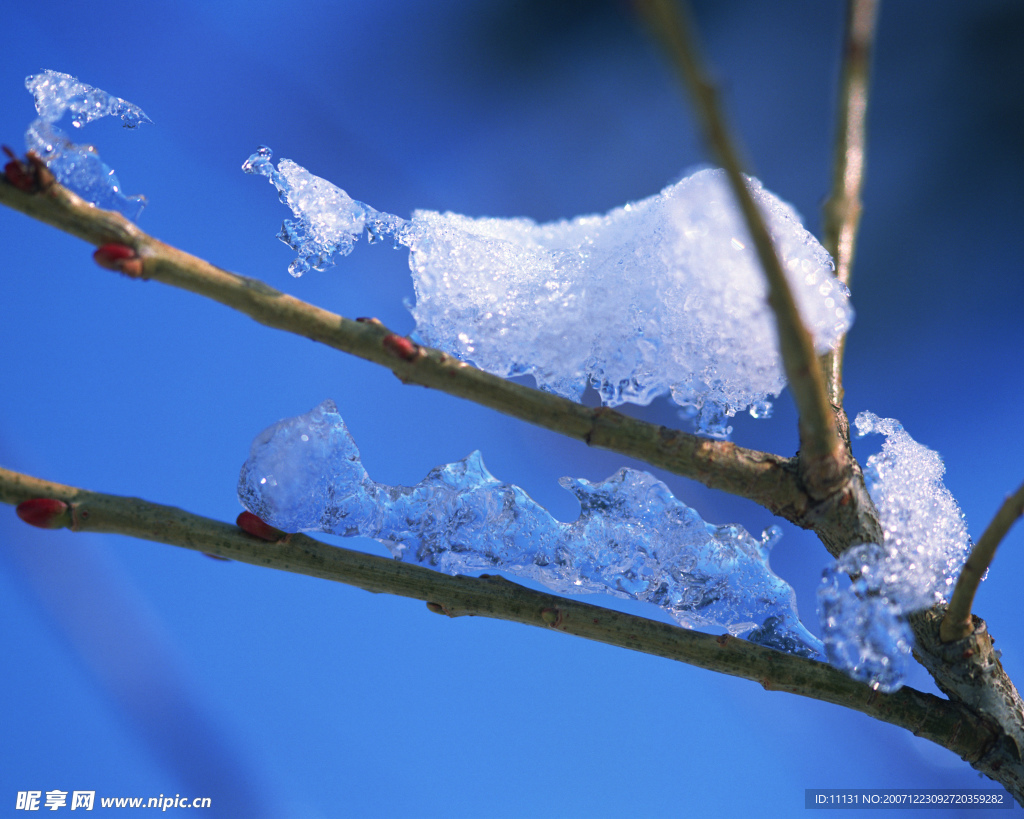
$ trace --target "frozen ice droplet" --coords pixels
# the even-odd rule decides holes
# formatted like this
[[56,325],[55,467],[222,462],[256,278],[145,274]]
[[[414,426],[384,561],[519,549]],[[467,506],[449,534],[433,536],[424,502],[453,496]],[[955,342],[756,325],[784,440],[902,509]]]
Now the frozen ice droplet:
[[248,174],[262,175],[268,177],[272,177],[274,170],[271,160],[272,158],[272,151],[268,146],[261,145],[257,149],[242,165],[242,171]]
[[761,544],[766,553],[776,545],[781,540],[783,533],[781,527],[775,525],[771,525],[763,530],[761,537]]
[[39,117],[30,124],[25,135],[26,149],[37,153],[59,182],[89,202],[99,207],[118,211],[133,221],[138,219],[146,203],[142,195],[126,197],[113,170],[104,164],[94,146],[74,144],[56,124],[66,113],[70,113],[73,127],[78,128],[98,118],[112,116],[119,117],[126,128],[133,128],[152,121],[138,106],[81,82],[68,74],[49,70],[26,78],[26,87],[33,93]]
[[384,235],[396,235],[405,221],[387,214],[382,214],[353,199],[343,190],[324,179],[316,176],[289,159],[281,159],[275,169],[272,160],[272,151],[266,146],[260,146],[242,165],[243,172],[264,176],[277,188],[281,201],[290,207],[296,219],[284,221],[278,237],[299,254],[289,267],[291,275],[298,277],[312,269],[322,271],[335,264],[335,257],[348,255],[364,230],[368,230],[371,241],[379,241]]
[[94,120],[107,116],[117,116],[126,128],[133,128],[143,123],[153,122],[138,106],[81,82],[73,76],[47,69],[40,74],[27,77],[25,83],[29,91],[34,95],[36,108],[41,120],[51,123],[58,123],[66,113],[70,113],[74,127],[78,128]]
[[625,468],[601,483],[565,477],[559,482],[579,500],[582,512],[576,522],[560,523],[517,486],[502,483],[489,473],[479,452],[435,469],[414,487],[390,486],[374,482],[365,472],[357,449],[333,403],[326,402],[305,415],[281,421],[256,437],[239,479],[239,496],[246,508],[271,525],[289,531],[305,530],[372,537],[384,544],[396,558],[416,562],[444,572],[499,571],[534,579],[561,593],[597,592],[654,603],[685,627],[724,629],[764,645],[810,657],[821,655],[821,645],[797,619],[794,590],[771,571],[767,551],[780,535],[777,527],[769,527],[759,542],[738,525],[713,526],[673,496],[667,487],[648,473]]

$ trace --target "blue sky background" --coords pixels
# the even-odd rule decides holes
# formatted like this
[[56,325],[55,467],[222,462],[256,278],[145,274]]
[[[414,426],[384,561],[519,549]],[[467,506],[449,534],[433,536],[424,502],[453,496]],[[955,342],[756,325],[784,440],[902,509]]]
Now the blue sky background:
[[[500,622],[432,616],[425,605],[123,538],[33,530],[0,507],[0,814],[12,808],[17,790],[95,790],[101,796],[211,796],[214,816],[500,816],[797,815],[807,788],[987,787],[990,783],[946,751],[864,716],[667,661]],[[131,133],[103,120],[80,132],[118,172],[125,191],[149,197],[140,225],[160,239],[350,317],[373,314],[401,333],[413,328],[402,301],[413,296],[404,253],[362,244],[333,270],[294,280],[285,271],[293,255],[273,237],[286,213],[266,181],[243,175],[239,165],[261,143],[380,209],[407,216],[415,207],[546,220],[600,211],[653,194],[706,157],[675,79],[623,2],[280,2],[262,10],[241,2],[96,3],[5,7],[0,65],[0,141],[18,148],[34,112],[23,78],[46,67],[66,72],[140,105],[157,124]],[[556,481],[562,474],[601,480],[629,462],[447,396],[403,385],[383,369],[271,330],[196,296],[102,272],[85,244],[10,211],[0,214],[0,464],[56,481],[154,500],[229,521],[239,512],[234,483],[253,436],[275,421],[334,397],[375,480],[406,485],[478,448],[495,476],[521,486],[564,521],[579,509]],[[914,437],[944,455],[949,485],[976,537],[1023,474],[1022,98],[1023,5],[1011,2],[927,3],[916,0],[883,7],[872,104],[869,171],[846,374],[847,408],[900,419]],[[699,3],[697,19],[756,174],[820,233],[820,206],[827,193],[842,11],[839,2],[756,3]],[[1019,579],[1024,571],[1024,529],[1009,537],[977,599],[1012,677],[1024,681]],[[805,622],[817,632],[813,590],[829,557],[815,538],[786,524],[772,566],[795,586]],[[756,533],[773,521],[764,510],[675,477],[659,475],[710,522],[737,522]],[[796,450],[795,416],[785,394],[772,421],[737,420],[734,441],[787,454]],[[674,426],[674,407],[661,400],[637,414]],[[345,544],[383,554],[371,540]]]

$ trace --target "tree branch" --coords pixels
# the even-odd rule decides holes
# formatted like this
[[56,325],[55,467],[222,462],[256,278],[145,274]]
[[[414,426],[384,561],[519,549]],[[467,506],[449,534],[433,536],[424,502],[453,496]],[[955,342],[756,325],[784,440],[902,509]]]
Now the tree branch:
[[118,245],[135,255],[125,257],[101,249],[97,254],[104,264],[136,278],[156,280],[209,298],[247,315],[266,326],[300,335],[391,369],[400,380],[446,392],[597,447],[610,450],[750,500],[789,520],[802,521],[809,503],[789,459],[641,421],[607,408],[593,408],[486,373],[435,349],[423,347],[393,333],[376,320],[350,320],[283,293],[259,281],[234,274],[152,238],[118,213],[98,209],[49,179],[38,192],[23,192],[0,177],[0,202],[98,246]]
[[962,569],[940,627],[940,635],[943,642],[953,642],[969,636],[974,630],[971,615],[975,594],[984,575],[992,561],[998,546],[1016,520],[1024,515],[1024,483],[1015,493],[1007,498],[972,550]]
[[758,682],[768,690],[786,692],[839,705],[913,732],[944,747],[975,764],[990,757],[999,740],[998,728],[963,706],[907,687],[892,695],[879,694],[828,665],[769,649],[727,635],[713,636],[533,590],[495,576],[452,576],[390,559],[328,545],[301,534],[282,535],[274,543],[252,536],[235,526],[135,498],[98,493],[47,481],[0,468],[0,501],[11,504],[42,498],[59,500],[69,506],[55,522],[76,531],[114,533],[174,545],[233,560],[335,581],[376,593],[387,593],[427,601],[429,610],[453,617],[475,615],[527,624],[657,656]]
[[[866,164],[866,122],[871,56],[874,41],[878,4],[878,0],[848,0],[847,8],[833,167],[833,186],[824,208],[824,229],[823,244],[835,261],[837,278],[849,287],[851,279],[857,235],[862,208],[861,196]],[[836,349],[824,356],[822,362],[831,402],[836,406],[842,406],[842,362],[846,340],[841,338]]]
[[836,426],[836,420],[828,399],[824,378],[810,334],[804,325],[766,224],[747,187],[743,174],[736,141],[731,135],[718,99],[718,93],[701,61],[685,3],[668,0],[638,0],[637,4],[653,31],[662,41],[691,94],[706,143],[727,174],[731,187],[742,212],[769,285],[769,303],[775,314],[782,358],[800,418],[800,472],[809,493],[815,499],[830,497],[849,480],[849,455],[842,446]]

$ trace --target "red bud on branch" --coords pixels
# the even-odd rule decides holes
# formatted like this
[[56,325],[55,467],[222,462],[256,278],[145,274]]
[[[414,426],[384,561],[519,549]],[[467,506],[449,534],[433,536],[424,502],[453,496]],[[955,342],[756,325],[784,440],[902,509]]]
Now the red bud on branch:
[[3,151],[11,160],[4,165],[4,175],[9,183],[22,192],[29,193],[35,192],[38,188],[36,179],[31,166],[19,160],[12,150],[8,146],[3,146]]
[[286,533],[271,526],[263,521],[255,515],[248,511],[242,511],[236,520],[236,525],[249,535],[270,542],[278,542],[282,540],[287,536]]
[[140,278],[142,274],[142,260],[134,249],[126,245],[118,243],[109,243],[101,246],[94,252],[93,257],[97,264],[107,269],[123,273],[133,278]]
[[51,498],[33,498],[18,504],[16,508],[16,513],[20,519],[29,524],[39,528],[54,529],[68,527],[71,523],[70,507],[66,502]]
[[385,336],[382,343],[385,350],[403,360],[408,361],[414,360],[419,355],[419,347],[413,341],[408,338],[393,333]]

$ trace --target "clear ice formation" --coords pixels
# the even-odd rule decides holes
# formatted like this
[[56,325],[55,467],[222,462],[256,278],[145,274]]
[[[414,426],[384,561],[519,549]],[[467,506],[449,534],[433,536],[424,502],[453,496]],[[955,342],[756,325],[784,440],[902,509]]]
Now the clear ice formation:
[[[288,270],[294,275],[333,265],[333,255],[347,255],[365,229],[371,242],[386,237],[408,248],[417,304],[411,308],[421,340],[502,377],[532,374],[541,388],[578,401],[588,384],[596,388],[605,404],[646,403],[668,393],[706,434],[727,436],[726,419],[744,408],[763,418],[785,382],[765,280],[722,170],[700,170],[647,199],[598,215],[544,224],[525,219],[472,218],[450,213],[417,210],[410,221],[374,210],[285,158],[275,171],[269,149],[263,147],[242,166],[247,172],[267,176],[296,216],[278,235],[300,255]],[[847,289],[834,276],[830,256],[803,226],[794,210],[749,177],[749,187],[767,219],[802,314],[820,353],[833,348],[853,322]]]
[[298,278],[311,269],[322,271],[334,264],[333,255],[347,256],[352,250],[354,243],[365,230],[372,244],[386,235],[397,238],[406,222],[398,217],[381,213],[368,206],[349,197],[347,193],[326,180],[312,174],[289,159],[281,159],[276,170],[271,160],[272,150],[262,145],[241,167],[245,173],[266,176],[278,190],[282,202],[292,210],[296,220],[285,220],[278,237],[300,255],[289,266],[290,274]]
[[56,124],[69,111],[73,127],[78,128],[101,117],[112,116],[120,118],[127,129],[153,121],[137,106],[79,81],[70,75],[46,69],[42,74],[26,77],[26,86],[35,98],[35,104],[39,117],[29,125],[25,137],[27,150],[34,151],[41,157],[59,182],[96,206],[117,211],[134,221],[138,219],[145,204],[144,196],[124,196],[115,172],[104,164],[93,146],[74,144]]
[[970,551],[971,543],[961,509],[942,482],[944,468],[939,454],[913,440],[898,421],[862,411],[854,420],[859,436],[875,433],[887,436],[881,452],[868,458],[865,473],[868,490],[877,508],[884,535],[884,544],[864,544],[850,549],[825,571],[818,595],[823,638],[830,663],[881,691],[891,692],[903,685],[914,640],[905,615],[947,600],[957,576]]
[[794,590],[769,569],[768,553],[781,534],[772,526],[758,541],[739,525],[709,525],[650,474],[625,468],[601,483],[562,477],[560,484],[575,495],[582,507],[580,517],[573,523],[560,523],[518,487],[497,481],[486,469],[479,452],[434,470],[415,487],[389,486],[372,481],[361,463],[359,452],[333,402],[326,401],[305,415],[280,421],[257,436],[241,472],[238,491],[242,504],[261,519],[285,531],[317,531],[377,539],[397,558],[448,573],[501,572],[533,579],[560,593],[601,593],[655,603],[685,627],[722,628],[759,644],[808,657],[822,656],[822,644],[802,626],[797,616]]

